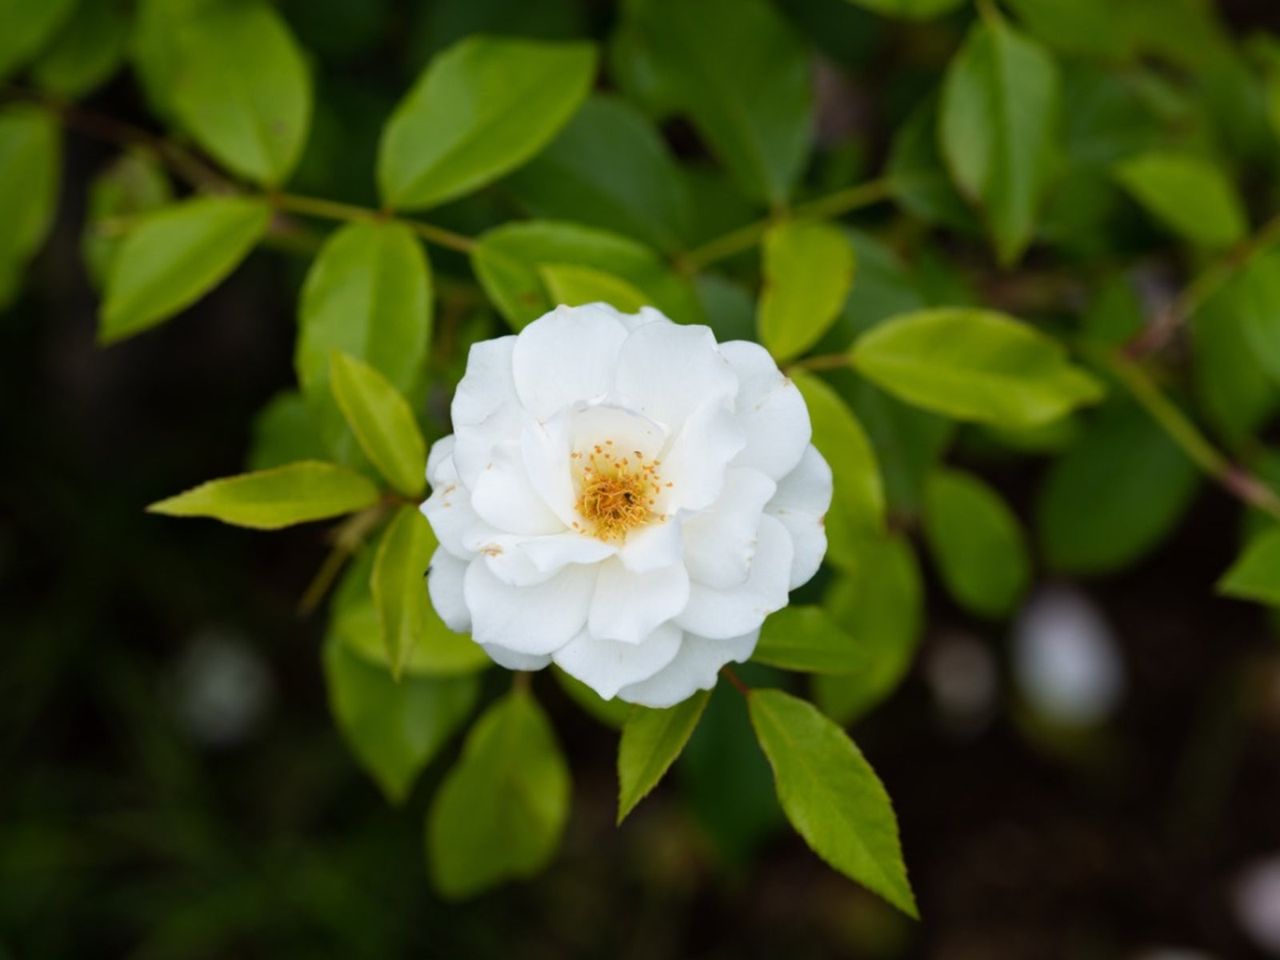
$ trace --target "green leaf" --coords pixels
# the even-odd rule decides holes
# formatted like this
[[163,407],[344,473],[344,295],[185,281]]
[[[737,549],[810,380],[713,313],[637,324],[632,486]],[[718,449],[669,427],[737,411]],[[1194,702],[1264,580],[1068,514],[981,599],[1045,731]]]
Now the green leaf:
[[757,646],[752,656],[753,661],[788,670],[816,673],[853,673],[867,665],[863,647],[823,609],[816,606],[788,606],[772,614],[765,620]]
[[[331,629],[352,652],[376,667],[390,679],[392,666],[378,610],[373,599],[371,586],[376,550],[367,548],[360,551],[344,575],[335,594],[331,611]],[[427,602],[421,639],[406,650],[401,673],[408,676],[446,676],[477,672],[489,667],[492,662],[482,648],[467,635],[453,632],[440,619]],[[418,586],[423,586],[424,567],[417,570]],[[433,555],[436,541],[428,526]],[[410,574],[405,570],[406,583]]]
[[347,428],[329,387],[330,355],[336,349],[371,366],[401,393],[414,398],[423,379],[432,325],[432,283],[427,259],[414,235],[401,223],[352,223],[335,232],[324,245],[307,275],[300,303],[299,330],[294,361],[299,383],[318,416],[324,438],[346,459]]
[[521,165],[545,146],[574,113],[588,93],[596,68],[595,48],[583,43],[555,43],[474,35],[458,43],[435,58],[389,120],[380,144],[377,171],[381,194],[387,205],[399,209],[423,209],[471,192]]
[[205,150],[234,172],[261,184],[277,185],[287,180],[299,159],[308,134],[312,108],[311,83],[303,55],[284,21],[270,4],[256,0],[208,4],[197,15],[180,18],[168,36],[169,54],[176,61],[165,97],[180,122]]
[[628,102],[611,96],[592,96],[548,148],[508,179],[506,184],[529,211],[538,218],[561,219],[623,233],[666,253],[679,249],[688,230],[688,201],[683,179],[662,138],[649,120]]
[[56,122],[46,111],[26,106],[8,106],[0,110],[0,225],[0,271],[19,271],[43,244],[52,224],[56,208],[61,167],[60,135]]
[[775,206],[785,201],[803,169],[811,143],[813,114],[810,54],[790,23],[766,0],[637,0],[629,5],[627,26],[675,107],[690,116],[698,130],[740,186],[752,198]]
[[271,207],[258,199],[224,196],[196,198],[154,211],[139,221],[129,232],[114,256],[107,279],[98,338],[103,343],[112,343],[156,325],[190,305],[229,275],[267,231],[271,218]]
[[780,362],[804,353],[815,344],[832,324],[848,296],[854,280],[855,262],[854,249],[841,229],[827,223],[814,221],[788,221],[771,228],[763,239],[764,288],[759,307],[760,340]]
[[348,423],[370,461],[395,489],[410,497],[420,497],[425,487],[426,450],[425,443],[407,401],[376,369],[336,349],[331,355],[330,382],[333,394]]
[[654,251],[628,238],[573,224],[537,221],[507,223],[480,236],[472,255],[472,265],[487,295],[516,331],[554,307],[557,303],[544,279],[543,268],[551,264],[554,278],[564,279],[566,266],[584,267],[623,282],[677,322],[698,322],[702,313],[691,285],[676,275]]
[[255,414],[252,425],[250,449],[246,459],[247,470],[264,470],[301,460],[323,459],[326,453],[311,411],[302,395],[297,390],[286,390],[277,394]]
[[1043,42],[1067,53],[1114,59],[1124,57],[1128,52],[1128,38],[1123,30],[1116,28],[1117,10],[1110,0],[1009,0],[1009,5],[1027,30]]
[[1256,255],[1233,278],[1230,291],[1243,333],[1260,363],[1275,383],[1280,384],[1280,253],[1270,249]]
[[139,152],[129,152],[119,157],[90,183],[86,221],[81,241],[81,251],[91,276],[98,287],[103,286],[126,234],[124,226],[140,216],[170,204],[173,199],[172,186],[163,168],[151,155]]
[[572,306],[601,302],[606,303],[623,313],[635,313],[648,303],[648,299],[627,281],[594,268],[572,264],[546,264],[539,267],[539,272],[549,296],[557,304]]
[[940,118],[940,135],[943,152],[959,190],[984,208],[1001,263],[1015,263],[1032,239],[1037,214],[1051,166],[1060,96],[1060,81],[1055,63],[1038,44],[1023,37],[1002,21],[991,22],[977,22],[948,70],[943,90]]
[[331,711],[352,751],[392,804],[402,804],[419,774],[456,732],[473,709],[479,694],[479,679],[473,676],[435,678],[407,677],[395,682],[386,670],[354,654],[331,630],[323,647],[324,670]]
[[438,544],[425,517],[413,505],[405,505],[398,510],[379,541],[370,582],[371,591],[393,676],[398,680],[413,649],[424,640],[432,610],[426,588],[425,575]]
[[74,0],[5,0],[0,5],[0,79],[4,78],[38,53],[66,21],[74,6]]
[[972,210],[957,191],[943,157],[938,136],[938,98],[931,98],[915,109],[894,133],[886,170],[895,199],[905,210],[922,219],[968,233],[977,233],[981,229]]
[[600,697],[592,688],[553,664],[551,668],[551,672],[560,686],[571,700],[604,726],[620,731],[631,713],[632,705],[617,698],[606,700]]
[[74,15],[65,23],[49,47],[32,67],[33,78],[39,87],[64,98],[79,98],[104,83],[120,67],[127,51],[131,26],[128,9],[118,0],[78,0]]
[[261,529],[276,529],[299,523],[339,516],[372,506],[380,499],[377,487],[361,474],[332,463],[305,461],[272,469],[209,481],[185,492],[150,505],[147,512],[179,517],[210,517],[232,525]]
[[845,0],[858,6],[886,16],[910,19],[926,19],[938,16],[958,7],[965,0]]
[[792,379],[803,396],[810,415],[813,443],[828,462],[833,474],[833,501],[826,522],[832,558],[838,561],[855,557],[862,539],[880,534],[884,525],[885,502],[881,478],[874,451],[860,423],[842,398],[826,383],[811,374],[795,373]]
[[470,730],[461,758],[443,782],[428,813],[427,840],[431,873],[437,889],[448,898],[465,898],[508,880],[529,878],[544,868],[556,852],[569,811],[570,774],[546,716],[526,691],[517,689],[493,705]]
[[1096,379],[1068,362],[1064,349],[1054,340],[1015,319],[987,309],[939,308],[899,315],[863,335],[853,346],[852,356],[855,369],[888,392],[909,403],[958,419],[1014,428],[1042,425],[1102,396],[1103,388]]
[[1030,574],[1025,542],[1016,518],[996,493],[976,477],[956,470],[940,469],[932,474],[925,489],[923,522],[925,533],[947,589],[961,606],[979,615],[996,618],[1008,615],[1025,592]]
[[818,675],[813,678],[814,692],[821,709],[842,725],[855,721],[897,688],[913,659],[922,630],[923,592],[918,564],[909,542],[899,538],[888,537],[863,543],[856,567],[838,577],[824,596],[822,607],[860,645],[865,665],[856,672],[840,675]]
[[681,753],[695,729],[711,696],[710,691],[700,691],[678,704],[665,710],[634,707],[622,730],[617,761],[619,792],[617,823],[621,824],[638,803],[654,789]]
[[1099,574],[1125,568],[1149,552],[1168,534],[1189,505],[1198,485],[1198,475],[1192,462],[1141,409],[1128,403],[1104,407],[1069,451],[1052,463],[1036,505],[1038,536],[1049,565],[1062,572]]
[[1226,595],[1280,607],[1280,528],[1272,528],[1254,539],[1217,584],[1217,590]]
[[895,814],[884,787],[849,736],[812,705],[782,691],[756,689],[748,697],[751,719],[761,746],[773,768],[779,801],[793,826],[815,852],[833,868],[868,888],[914,919],[919,916],[902,857]]
[[1128,159],[1116,167],[1116,177],[1137,202],[1172,231],[1190,241],[1208,248],[1223,248],[1241,241],[1248,233],[1248,224],[1241,201],[1232,183],[1222,170],[1209,161],[1193,155],[1168,152],[1150,152]]

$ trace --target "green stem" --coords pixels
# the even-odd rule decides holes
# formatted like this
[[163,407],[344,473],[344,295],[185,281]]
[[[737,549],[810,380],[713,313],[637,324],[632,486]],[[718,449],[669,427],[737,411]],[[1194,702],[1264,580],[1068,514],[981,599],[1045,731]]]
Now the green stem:
[[892,195],[892,183],[887,177],[840,190],[832,194],[796,205],[789,214],[777,213],[729,232],[678,257],[677,265],[685,273],[695,273],[714,263],[749,249],[758,244],[770,227],[786,218],[833,218],[886,199]]
[[285,193],[273,193],[268,198],[278,210],[324,219],[351,222],[396,222],[401,223],[426,240],[442,247],[468,253],[474,249],[475,240],[434,225],[411,219],[395,217],[389,212],[326,199]]
[[794,361],[785,368],[787,373],[795,370],[812,371],[832,370],[852,367],[852,356],[848,353],[840,353],[838,354],[827,354],[811,356]]
[[1089,348],[1088,353],[1109,370],[1193,463],[1232,494],[1248,505],[1280,520],[1280,497],[1264,482],[1230,459],[1215,447],[1173,401],[1167,397],[1141,365],[1125,355]]

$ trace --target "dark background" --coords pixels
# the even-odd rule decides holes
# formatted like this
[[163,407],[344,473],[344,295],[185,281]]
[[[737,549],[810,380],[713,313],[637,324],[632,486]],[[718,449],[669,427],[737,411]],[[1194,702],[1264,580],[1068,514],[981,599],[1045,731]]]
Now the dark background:
[[[432,767],[403,809],[390,809],[351,758],[328,715],[318,653],[324,617],[298,618],[294,607],[326,548],[320,526],[271,535],[144,515],[144,505],[201,480],[241,470],[254,412],[292,381],[293,307],[306,260],[259,252],[216,293],[169,325],[106,351],[94,346],[95,298],[79,259],[85,184],[114,154],[109,146],[71,134],[58,225],[51,245],[32,267],[24,296],[0,322],[0,958],[479,957],[725,957],[1136,958],[1159,946],[1196,948],[1218,958],[1264,957],[1242,929],[1233,897],[1243,870],[1280,852],[1280,655],[1261,609],[1214,598],[1211,584],[1234,556],[1237,512],[1221,493],[1205,489],[1177,533],[1155,557],[1125,575],[1080,585],[1112,626],[1127,676],[1115,715],[1087,734],[1045,729],[1026,708],[1010,675],[1008,631],[965,619],[931,582],[923,653],[901,690],[853,731],[894,798],[924,923],[912,925],[821,865],[755,793],[761,763],[748,743],[741,762],[756,778],[738,789],[722,742],[743,744],[744,710],[731,691],[718,692],[711,726],[673,776],[620,830],[613,828],[615,734],[577,712],[547,675],[535,678],[574,768],[574,810],[562,853],[548,874],[460,906],[432,895],[422,863],[424,805],[454,749]],[[311,175],[317,192],[363,200],[377,125],[429,51],[451,40],[448,20],[377,2],[358,15],[330,3],[296,16],[302,2],[284,5],[301,39],[324,63],[320,89],[343,107],[341,164]],[[991,653],[998,681],[993,698],[963,724],[944,711],[922,665],[962,633]],[[150,126],[131,80],[121,77],[89,106]],[[1041,464],[1032,461],[993,477],[1024,518]],[[1238,27],[1280,29],[1280,9],[1265,0],[1223,4]],[[550,4],[543,21],[553,33],[565,8],[597,30],[608,26],[607,4]]]

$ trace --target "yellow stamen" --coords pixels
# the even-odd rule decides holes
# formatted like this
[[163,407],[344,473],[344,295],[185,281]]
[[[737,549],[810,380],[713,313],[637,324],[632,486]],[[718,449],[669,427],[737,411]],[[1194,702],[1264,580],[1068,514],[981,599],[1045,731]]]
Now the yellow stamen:
[[575,509],[585,522],[585,532],[604,541],[620,541],[632,530],[661,519],[655,509],[656,495],[661,488],[654,482],[658,461],[644,462],[640,452],[636,450],[636,462],[625,457],[616,458],[604,448],[614,445],[611,439],[592,447],[584,465],[579,454],[574,453],[576,471],[575,484],[579,493]]

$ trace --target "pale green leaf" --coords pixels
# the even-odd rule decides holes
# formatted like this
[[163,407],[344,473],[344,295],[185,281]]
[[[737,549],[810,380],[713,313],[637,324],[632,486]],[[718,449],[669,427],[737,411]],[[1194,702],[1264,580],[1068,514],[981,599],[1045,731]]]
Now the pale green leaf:
[[385,669],[356,655],[330,631],[323,648],[324,670],[331,711],[352,751],[392,803],[403,803],[418,775],[456,732],[473,709],[479,694],[478,677],[404,677],[397,683]]
[[185,492],[150,505],[148,512],[179,517],[210,517],[232,525],[263,529],[276,529],[299,523],[339,516],[372,506],[380,499],[377,487],[363,475],[336,464],[305,461],[271,469],[209,481]]
[[958,188],[984,210],[1002,264],[1016,261],[1030,242],[1053,159],[1054,140],[1060,97],[1060,79],[1054,62],[1037,43],[1022,36],[1002,21],[976,23],[947,71],[940,111],[940,135],[943,152]]
[[189,200],[157,210],[140,220],[129,232],[114,256],[106,282],[99,334],[101,342],[111,343],[159,324],[195,301],[229,274],[265,234],[271,219],[271,207],[257,199],[227,196],[209,196]]
[[425,486],[426,446],[412,411],[403,396],[374,368],[342,351],[336,350],[331,353],[330,383],[334,397],[370,461],[395,489],[410,497],[420,497]]
[[376,552],[370,583],[370,587],[393,677],[399,678],[412,651],[425,640],[427,624],[432,612],[426,586],[425,576],[437,545],[428,521],[415,506],[405,505],[398,510],[382,535]]
[[538,269],[551,301],[559,305],[575,306],[599,302],[606,303],[623,313],[636,313],[649,302],[646,296],[625,280],[594,268],[573,264],[543,264]]
[[473,191],[521,165],[545,146],[574,113],[588,93],[597,62],[594,49],[585,43],[558,43],[472,35],[437,56],[388,121],[380,144],[377,172],[382,197],[388,205],[400,209],[424,209]]
[[517,331],[557,305],[542,273],[544,267],[552,264],[553,274],[563,279],[565,267],[587,268],[623,282],[677,322],[700,322],[702,312],[691,284],[675,274],[657,253],[632,239],[574,224],[539,221],[511,222],[481,235],[472,254],[472,265],[488,297]]
[[765,621],[752,660],[782,669],[815,673],[853,673],[867,667],[866,652],[861,644],[835,621],[826,610],[817,606],[788,606],[770,615]]
[[1226,595],[1280,607],[1280,529],[1272,528],[1254,539],[1217,584],[1218,591]]
[[780,690],[756,689],[748,697],[751,719],[760,743],[773,769],[779,801],[793,826],[815,852],[833,868],[868,888],[914,919],[919,916],[902,857],[896,817],[886,791],[869,764],[849,737],[815,707]]
[[1233,184],[1222,170],[1211,162],[1195,155],[1161,151],[1143,154],[1124,161],[1116,169],[1117,179],[1144,208],[1173,232],[1190,241],[1208,248],[1224,248],[1242,240],[1248,232],[1248,222],[1240,199]]
[[1038,426],[1102,397],[1103,388],[1095,378],[1069,363],[1064,349],[1055,340],[1010,317],[987,309],[937,308],[897,316],[863,335],[853,346],[854,369],[890,393],[907,402],[957,419],[1013,428]]
[[854,250],[847,236],[837,226],[817,221],[788,221],[770,229],[763,239],[763,258],[764,289],[760,300],[758,320],[761,341],[779,361],[790,359],[803,353],[815,344],[832,324],[848,296],[854,280],[855,262]]
[[617,822],[621,823],[640,801],[652,791],[681,753],[694,731],[710,698],[710,691],[698,691],[691,697],[672,707],[665,709],[634,708],[622,729],[617,760],[619,791]]
[[1025,591],[1030,574],[1025,541],[1017,519],[996,493],[976,477],[957,470],[938,469],[930,477],[925,488],[923,520],[925,534],[946,587],[958,603],[977,614],[990,617],[1001,617],[1010,613]]
[[432,324],[432,278],[422,247],[403,224],[362,222],[346,225],[328,239],[308,272],[299,307],[299,330],[294,361],[299,383],[318,417],[325,440],[347,460],[350,435],[329,387],[330,354],[336,349],[371,366],[402,394],[415,399],[424,375]]
[[180,18],[166,39],[176,64],[165,97],[180,122],[205,150],[234,172],[261,184],[277,185],[287,180],[301,155],[308,134],[312,109],[311,80],[301,51],[283,19],[270,4],[256,0],[210,4],[194,16]]
[[130,225],[139,217],[170,204],[173,199],[173,188],[163,168],[151,155],[139,152],[129,152],[119,157],[90,183],[86,221],[81,241],[81,250],[92,279],[100,287],[104,285]]
[[476,722],[467,738],[461,758],[444,779],[426,820],[430,872],[438,890],[447,897],[464,899],[505,881],[532,877],[548,864],[558,847],[569,812],[570,775],[548,719],[527,691],[516,689],[496,703]]

